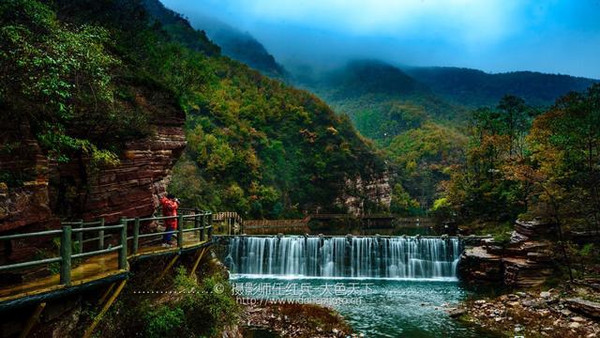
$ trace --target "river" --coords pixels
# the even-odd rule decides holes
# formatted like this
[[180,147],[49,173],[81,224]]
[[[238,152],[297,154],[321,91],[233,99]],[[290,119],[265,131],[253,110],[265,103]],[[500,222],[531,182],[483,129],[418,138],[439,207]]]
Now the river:
[[319,237],[315,236],[251,237],[234,237],[230,242],[227,256],[224,260],[232,272],[231,281],[237,295],[273,302],[302,302],[322,304],[334,308],[351,324],[355,331],[369,337],[493,337],[475,328],[461,324],[448,316],[446,309],[459,303],[473,294],[462,287],[456,276],[456,267],[460,254],[460,242],[455,238],[383,237]]

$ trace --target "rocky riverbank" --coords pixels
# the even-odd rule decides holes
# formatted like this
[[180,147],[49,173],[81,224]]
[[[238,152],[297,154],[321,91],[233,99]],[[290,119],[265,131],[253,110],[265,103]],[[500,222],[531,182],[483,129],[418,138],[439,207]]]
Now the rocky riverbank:
[[600,294],[596,288],[582,285],[573,285],[546,291],[536,292],[518,292],[502,295],[498,297],[468,301],[458,308],[449,311],[450,315],[466,322],[480,326],[485,329],[505,335],[531,337],[582,337],[591,338],[600,336],[600,305],[599,301]]
[[252,337],[252,331],[257,330],[270,333],[275,337],[359,337],[359,335],[354,335],[351,328],[340,315],[333,310],[326,307],[310,304],[282,304],[260,303],[255,299],[246,299],[239,302],[244,304],[244,310],[240,322],[241,330],[245,337],[247,336]]
[[522,221],[518,220],[515,224],[514,229],[507,243],[502,243],[490,237],[482,239],[475,243],[469,242],[467,237],[466,248],[462,255],[458,268],[458,272],[462,280],[472,284],[478,284],[483,283],[527,288],[532,287],[539,287],[555,274],[555,246],[552,241],[548,239],[548,229],[552,229],[552,225],[544,223],[538,220],[528,221]]

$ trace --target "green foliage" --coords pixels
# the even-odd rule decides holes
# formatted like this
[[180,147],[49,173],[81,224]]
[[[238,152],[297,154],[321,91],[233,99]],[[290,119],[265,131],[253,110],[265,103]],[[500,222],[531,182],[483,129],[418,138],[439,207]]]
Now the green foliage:
[[184,267],[179,267],[174,283],[175,290],[187,294],[181,300],[179,304],[184,314],[184,319],[187,329],[197,335],[203,335],[213,337],[217,336],[224,327],[235,324],[239,316],[240,309],[234,298],[232,289],[228,281],[220,275],[216,274],[204,277],[199,283],[192,277],[188,276]]
[[436,94],[441,95],[444,99],[472,108],[495,105],[504,95],[509,94],[523,98],[528,105],[539,106],[551,106],[557,98],[571,91],[583,91],[597,81],[591,79],[575,77],[566,75],[546,74],[531,72],[512,72],[496,74],[491,74],[472,69],[445,67],[415,67],[405,71],[417,80],[429,86]]
[[390,210],[392,213],[406,215],[415,215],[420,214],[421,210],[418,201],[414,200],[404,189],[401,184],[396,184],[393,189]]
[[552,220],[559,224],[564,223],[566,217],[573,225],[582,224],[589,230],[599,231],[600,227],[600,196],[598,192],[600,181],[600,171],[597,165],[600,161],[600,94],[600,83],[591,87],[584,93],[571,93],[558,100],[554,107],[534,120],[530,135],[528,139],[531,145],[531,163],[518,172],[519,179],[532,185],[532,197],[538,207],[534,211],[538,216]]
[[51,158],[61,162],[67,162],[76,157],[84,156],[90,159],[89,164],[92,168],[104,165],[113,165],[118,163],[117,149],[125,142],[148,134],[148,113],[136,105],[127,80],[115,80],[123,75],[126,67],[116,49],[114,34],[110,29],[88,23],[79,24],[64,22],[55,12],[56,8],[35,0],[7,0],[0,5],[0,100],[7,115],[2,117],[2,122],[17,126],[24,124],[31,128],[32,133]]
[[[207,66],[202,69],[208,82],[201,88],[187,96],[190,100],[184,105],[190,107],[187,121],[188,155],[200,168],[196,173],[216,195],[200,203],[204,205],[214,205],[221,209],[234,210],[246,216],[257,218],[274,218],[296,215],[299,210],[309,210],[317,206],[331,210],[336,207],[333,203],[344,190],[344,181],[359,177],[368,180],[382,173],[385,168],[383,161],[375,152],[372,146],[359,137],[347,118],[337,116],[323,103],[310,94],[286,86],[280,82],[266,78],[242,65],[225,58],[206,60]],[[186,200],[197,199],[188,189],[176,190],[183,185],[173,184],[172,190]],[[185,179],[175,173],[174,182]]]
[[464,160],[463,148],[467,142],[465,136],[453,128],[430,122],[426,122],[422,127],[407,131],[395,137],[387,148],[390,156],[397,168],[399,174],[397,178],[416,201],[421,210],[426,210],[432,207],[440,182],[450,179],[450,175]]
[[394,136],[406,131],[420,127],[422,123],[426,120],[427,114],[422,107],[411,104],[401,104],[393,101],[389,106],[381,110],[375,109],[366,109],[357,111],[353,115],[353,119],[358,129],[366,136],[373,139],[378,140],[385,144],[389,142]]
[[269,79],[241,64],[219,55],[219,48],[210,42],[204,33],[196,31],[184,19],[153,0],[102,2],[83,0],[75,2],[57,0],[50,6],[34,0],[11,0],[2,2],[0,18],[0,85],[3,104],[32,126],[32,131],[49,155],[60,162],[67,162],[77,158],[89,158],[92,166],[115,165],[120,147],[127,142],[153,133],[151,125],[178,116],[181,108],[187,112],[186,134],[189,144],[186,163],[175,171],[172,190],[184,200],[213,209],[234,210],[251,217],[283,217],[321,206],[325,210],[336,208],[334,202],[344,191],[345,181],[360,178],[367,181],[385,171],[384,163],[371,144],[360,138],[347,118],[337,116],[322,102],[308,93],[291,88],[281,82]]
[[172,308],[166,305],[159,305],[158,307],[145,313],[146,330],[145,334],[149,337],[155,338],[164,337],[173,337],[177,336],[177,333],[181,331],[181,327],[183,326],[185,318],[183,310],[179,307]]
[[493,221],[504,221],[513,220],[526,209],[528,190],[529,186],[516,179],[513,174],[517,164],[527,160],[528,149],[525,140],[534,112],[520,99],[513,96],[505,96],[499,103],[496,109],[488,108],[481,108],[472,112],[468,129],[469,139],[466,151],[466,163],[457,168],[449,180],[441,185],[442,194],[464,219],[473,219],[477,218]]

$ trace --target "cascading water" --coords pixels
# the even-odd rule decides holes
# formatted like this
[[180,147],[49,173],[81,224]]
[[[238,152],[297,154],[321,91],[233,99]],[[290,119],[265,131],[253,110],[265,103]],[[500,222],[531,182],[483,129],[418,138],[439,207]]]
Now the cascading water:
[[312,277],[396,278],[417,279],[456,279],[456,268],[461,251],[459,238],[401,237],[316,237],[312,236],[250,237],[243,236],[231,238],[226,263],[234,274],[306,276]]

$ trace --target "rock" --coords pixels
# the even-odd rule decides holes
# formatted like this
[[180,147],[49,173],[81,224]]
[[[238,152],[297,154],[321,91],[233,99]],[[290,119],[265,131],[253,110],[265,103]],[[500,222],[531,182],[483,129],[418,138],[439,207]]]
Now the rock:
[[[517,287],[525,287],[529,288],[533,287],[537,287],[543,284],[547,279],[553,275],[554,271],[553,269],[545,264],[530,261],[525,257],[520,257],[517,256],[513,257],[506,257],[502,259],[504,266],[504,283],[507,285]],[[527,296],[524,292],[522,296]]]
[[576,329],[581,327],[582,325],[578,322],[571,322],[568,327],[572,329]]
[[515,244],[523,242],[529,239],[529,238],[520,233],[516,231],[513,231],[511,235],[510,242],[511,244]]
[[571,310],[585,315],[589,317],[596,318],[600,318],[600,303],[590,301],[577,298],[572,298],[570,299],[566,299],[565,302]]
[[[124,145],[119,157],[120,163],[114,166],[100,166],[91,174],[81,166],[89,163],[90,159],[85,157],[66,163],[57,163],[48,159],[47,154],[40,149],[28,126],[18,126],[8,124],[0,126],[0,135],[18,135],[19,148],[11,155],[0,154],[0,171],[22,172],[31,177],[30,181],[24,182],[23,186],[5,191],[0,186],[0,232],[27,227],[24,231],[58,229],[60,225],[59,212],[87,220],[103,217],[107,223],[117,222],[121,216],[134,217],[151,215],[158,205],[159,196],[164,194],[171,175],[171,169],[184,150],[186,143],[183,127],[186,116],[175,100],[159,95],[155,92],[147,93],[139,92],[139,98],[155,109],[159,109],[156,120],[148,122],[153,130],[151,135],[131,141]],[[26,260],[36,253],[22,252],[21,257],[10,257],[11,260]],[[41,247],[35,243],[28,242],[29,247]],[[4,138],[2,143],[12,141]]]
[[529,238],[538,238],[543,237],[547,235],[552,232],[554,228],[551,224],[545,223],[538,219],[530,221],[517,220],[515,223],[515,231],[523,236],[527,236]]
[[457,308],[455,309],[451,309],[447,311],[450,317],[455,318],[459,317],[461,316],[467,312],[464,308]]
[[560,313],[563,315],[568,317],[568,315],[569,317],[572,313],[573,312],[567,309],[564,309],[560,310]]
[[502,280],[502,265],[501,256],[490,253],[483,245],[471,248],[467,248],[463,253],[459,262],[458,269],[459,276],[464,280],[470,283],[500,283]]
[[572,316],[571,321],[576,322],[583,322],[587,321],[583,318],[578,316],[574,317],[573,318]]
[[546,299],[551,297],[551,293],[546,291],[540,293],[540,297]]
[[478,305],[481,305],[486,303],[486,300],[476,300],[474,303]]

